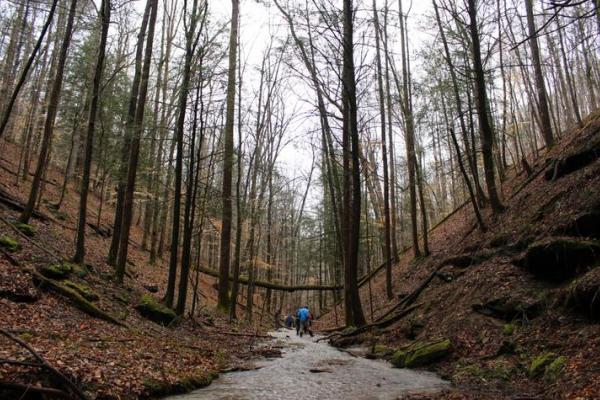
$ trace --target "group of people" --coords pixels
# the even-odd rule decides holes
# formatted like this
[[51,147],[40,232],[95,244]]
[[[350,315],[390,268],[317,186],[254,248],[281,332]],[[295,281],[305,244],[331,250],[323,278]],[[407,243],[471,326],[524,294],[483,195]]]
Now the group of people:
[[307,332],[312,338],[313,334],[310,328],[312,323],[313,317],[308,307],[304,306],[298,309],[295,315],[288,314],[285,320],[285,324],[286,328],[291,329],[294,327],[296,328],[296,334],[301,337]]

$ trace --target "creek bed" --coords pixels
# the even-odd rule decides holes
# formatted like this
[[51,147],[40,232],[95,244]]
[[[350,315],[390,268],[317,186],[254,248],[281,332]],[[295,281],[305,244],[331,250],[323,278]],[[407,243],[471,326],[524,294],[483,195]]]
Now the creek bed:
[[381,360],[372,360],[354,356],[347,352],[341,351],[324,342],[316,342],[318,335],[312,338],[307,335],[301,338],[295,336],[295,331],[283,329],[272,333],[275,343],[283,346],[282,358],[261,360],[254,363],[258,369],[223,374],[209,386],[184,395],[167,397],[172,400],[277,400],[286,398],[295,399],[349,399],[366,400],[374,399],[387,400],[411,393],[426,393],[439,391],[447,387],[448,383],[430,372],[392,368],[390,364]]

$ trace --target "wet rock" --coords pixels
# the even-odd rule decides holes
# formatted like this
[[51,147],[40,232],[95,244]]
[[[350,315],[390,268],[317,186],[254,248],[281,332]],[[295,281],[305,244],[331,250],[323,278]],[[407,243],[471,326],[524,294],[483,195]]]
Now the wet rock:
[[595,268],[573,282],[567,290],[566,297],[566,305],[587,316],[595,320],[600,320],[600,268]]
[[514,296],[505,296],[489,300],[483,303],[473,304],[472,309],[480,314],[500,319],[509,322],[515,319],[532,319],[540,315],[544,308],[544,304],[541,300],[535,299],[525,295],[516,295]]
[[44,266],[40,271],[42,275],[46,277],[51,279],[55,279],[59,280],[66,279],[73,270],[73,265],[69,263],[62,263],[60,264],[53,264]]
[[15,239],[7,235],[2,235],[4,236],[0,236],[0,247],[4,248],[10,252],[15,252],[20,250],[21,246],[19,242]]
[[579,274],[586,271],[587,267],[600,260],[600,243],[593,241],[581,240],[565,237],[554,237],[535,242],[528,247],[523,256],[514,260],[514,263],[528,270],[535,275],[542,279],[554,282],[563,282],[574,277]]
[[439,339],[434,341],[419,341],[408,347],[396,351],[392,357],[391,362],[396,368],[411,368],[426,365],[435,362],[451,353],[451,343],[449,339]]
[[135,307],[142,316],[152,321],[160,324],[167,325],[171,324],[177,317],[176,313],[171,309],[162,304],[156,299],[152,296],[147,294],[142,296],[139,304]]

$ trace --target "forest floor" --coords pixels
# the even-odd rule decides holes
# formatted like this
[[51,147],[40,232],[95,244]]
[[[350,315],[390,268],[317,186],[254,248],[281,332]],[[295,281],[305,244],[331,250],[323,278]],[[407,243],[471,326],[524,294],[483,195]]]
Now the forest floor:
[[[482,233],[477,227],[471,204],[466,204],[433,230],[429,236],[431,255],[415,260],[411,251],[403,253],[393,269],[394,299],[388,300],[385,294],[385,274],[382,269],[370,283],[361,286],[361,299],[368,322],[389,321],[365,333],[354,334],[351,327],[341,331],[344,317],[340,307],[317,320],[317,329],[333,332],[332,341],[341,347],[361,343],[371,346],[373,357],[390,358],[395,350],[442,338],[450,339],[451,352],[436,362],[420,367],[437,373],[452,382],[453,388],[435,397],[449,399],[599,399],[600,393],[600,267],[600,246],[600,115],[600,111],[584,119],[583,126],[564,133],[555,147],[541,154],[532,166],[533,175],[509,173],[502,185],[505,211],[494,218],[486,208],[487,232]],[[419,293],[413,291],[420,286],[425,288]],[[558,159],[567,160],[559,164],[552,162]]]
[[[136,309],[144,295],[160,299],[166,288],[167,262],[159,259],[155,266],[148,263],[148,252],[141,248],[142,230],[133,225],[128,263],[128,274],[123,285],[117,285],[112,280],[113,268],[105,263],[110,240],[89,227],[86,233],[86,269],[70,272],[68,279],[60,282],[81,294],[92,292],[99,297],[91,302],[114,322],[90,316],[65,296],[44,288],[32,275],[50,265],[61,264],[73,255],[79,196],[71,186],[59,211],[53,206],[58,200],[63,179],[62,171],[52,168],[48,172],[40,214],[29,222],[35,233],[30,237],[15,229],[13,223],[19,215],[18,210],[8,204],[12,201],[24,204],[31,180],[14,184],[20,149],[9,143],[2,143],[0,151],[0,198],[10,201],[0,201],[0,238],[14,239],[18,244],[16,250],[0,244],[0,329],[9,335],[0,334],[0,398],[12,398],[7,388],[9,383],[66,389],[63,381],[48,373],[47,369],[25,364],[33,359],[27,350],[8,336],[13,336],[31,346],[43,359],[86,392],[93,399],[130,399],[182,392],[210,383],[219,371],[230,369],[265,351],[260,345],[261,329],[240,324],[229,325],[225,317],[215,313],[216,293],[212,286],[213,278],[203,276],[198,289],[200,310],[194,319],[187,318],[169,328],[143,318]],[[111,227],[114,210],[111,205],[104,204],[100,224],[101,228]],[[89,222],[95,224],[99,207],[99,197],[90,195]],[[35,398],[35,389],[30,389],[31,398]]]

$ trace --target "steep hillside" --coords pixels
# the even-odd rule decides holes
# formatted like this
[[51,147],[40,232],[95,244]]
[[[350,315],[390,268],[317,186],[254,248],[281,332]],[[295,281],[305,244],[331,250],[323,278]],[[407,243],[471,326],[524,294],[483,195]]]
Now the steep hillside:
[[[255,335],[236,334],[221,316],[212,314],[216,297],[211,278],[202,277],[198,290],[200,313],[194,318],[162,326],[172,319],[171,314],[159,315],[159,323],[144,318],[138,310],[140,305],[160,299],[166,287],[168,262],[161,260],[155,265],[148,264],[148,253],[140,247],[142,231],[137,227],[132,228],[128,275],[123,286],[112,283],[112,268],[104,262],[111,239],[107,234],[112,223],[114,208],[104,203],[99,229],[88,228],[86,239],[87,253],[85,267],[72,266],[66,261],[72,256],[79,196],[71,186],[60,211],[53,206],[58,200],[63,179],[61,171],[52,168],[48,171],[43,202],[30,227],[15,225],[19,208],[29,191],[30,181],[15,183],[19,149],[4,142],[0,151],[0,354],[0,398],[15,398],[16,394],[8,389],[32,385],[69,390],[64,380],[42,368],[26,364],[32,355],[15,340],[22,340],[68,379],[81,387],[94,398],[130,398],[183,391],[209,383],[214,374],[250,352],[256,339]],[[90,196],[90,221],[95,225],[99,206],[99,197]],[[39,389],[29,389],[30,396],[35,396]],[[255,331],[240,325],[239,330]]]
[[[341,346],[363,343],[372,344],[372,356],[390,358],[398,348],[411,345],[413,350],[428,340],[450,339],[450,352],[440,351],[437,362],[415,362],[417,366],[432,369],[453,382],[457,389],[442,396],[449,398],[546,398],[591,399],[600,397],[600,277],[600,221],[600,111],[585,118],[582,128],[576,128],[564,135],[558,144],[535,162],[531,176],[522,173],[503,182],[503,200],[507,210],[497,217],[486,215],[487,232],[483,233],[477,228],[470,204],[466,204],[435,229],[430,236],[432,256],[414,261],[410,252],[405,252],[394,268],[393,275],[396,298],[389,302],[385,297],[385,275],[381,270],[372,282],[361,287],[363,308],[369,320],[376,322],[374,329],[355,332],[350,327],[342,332],[334,331],[335,325],[344,323],[341,309],[323,316],[319,322],[321,328],[333,331],[332,340]],[[401,365],[409,362],[396,353],[395,363]]]

